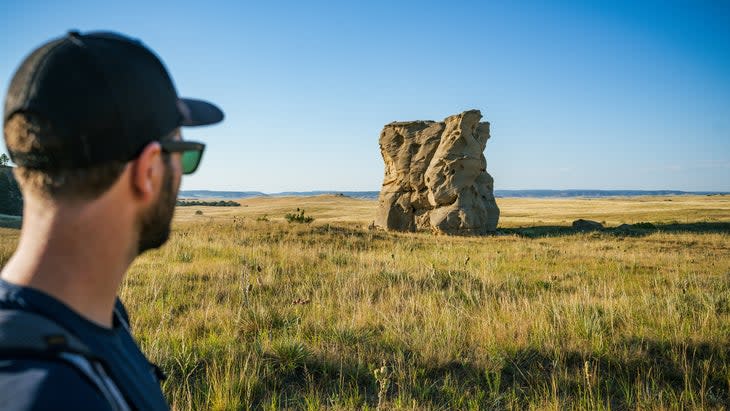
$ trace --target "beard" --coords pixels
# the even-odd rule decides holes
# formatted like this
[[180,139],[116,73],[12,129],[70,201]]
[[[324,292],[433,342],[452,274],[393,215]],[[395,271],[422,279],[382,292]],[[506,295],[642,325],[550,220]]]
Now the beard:
[[158,248],[164,244],[168,239],[170,234],[170,227],[176,204],[177,196],[177,190],[174,186],[173,175],[169,159],[166,165],[160,194],[157,203],[141,215],[139,222],[140,231],[138,245],[138,255],[148,250]]

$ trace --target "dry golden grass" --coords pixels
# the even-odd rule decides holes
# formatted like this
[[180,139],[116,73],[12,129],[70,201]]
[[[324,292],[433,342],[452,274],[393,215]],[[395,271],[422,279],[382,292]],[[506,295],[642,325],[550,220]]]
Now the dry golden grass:
[[370,200],[357,199],[341,196],[328,195],[306,197],[256,197],[237,200],[242,206],[238,207],[198,207],[194,206],[178,207],[176,214],[176,221],[199,221],[201,216],[195,215],[195,211],[203,211],[203,215],[213,219],[233,216],[257,219],[265,216],[272,221],[284,221],[284,215],[299,208],[316,217],[318,222],[353,222],[366,224],[373,220],[377,206],[377,202]]
[[521,199],[513,198],[497,199],[502,212],[500,227],[511,227],[521,225],[569,225],[574,219],[583,218],[601,222],[608,226],[617,226],[621,224],[632,224],[641,222],[666,223],[723,222],[730,221],[730,196],[649,196],[645,197],[585,198],[561,199]]
[[[583,218],[599,221],[608,227],[641,222],[666,223],[715,222],[730,222],[730,196],[649,196],[645,197],[577,198],[545,198],[541,199],[525,198],[501,198],[497,200],[501,211],[499,227],[560,225],[569,226],[574,219]],[[307,197],[258,197],[237,200],[243,207],[179,207],[176,216],[177,221],[198,221],[202,217],[195,215],[195,210],[202,210],[205,216],[213,218],[231,216],[255,218],[267,215],[273,220],[283,221],[284,214],[298,208],[303,208],[320,222],[348,222],[366,225],[374,220],[377,207],[377,201],[329,195]]]
[[[376,202],[331,196],[243,199],[244,208],[179,207],[170,241],[163,249],[141,256],[132,267],[120,293],[131,312],[133,327],[146,353],[171,376],[163,387],[174,409],[501,409],[722,409],[730,407],[730,197],[694,197],[583,199],[498,199],[503,215],[500,235],[484,237],[450,237],[419,233],[388,233],[366,230],[375,213]],[[576,233],[566,227],[577,217],[605,221],[606,226],[650,222],[637,230]],[[0,265],[6,261],[17,241],[17,230],[0,229]],[[310,224],[286,223],[282,217],[300,207],[317,220]]]

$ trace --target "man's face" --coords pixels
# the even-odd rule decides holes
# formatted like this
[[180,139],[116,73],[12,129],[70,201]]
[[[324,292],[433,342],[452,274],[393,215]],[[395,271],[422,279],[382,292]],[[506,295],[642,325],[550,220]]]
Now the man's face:
[[[140,230],[138,248],[138,255],[148,250],[157,248],[164,244],[169,237],[171,222],[173,217],[176,204],[181,175],[180,160],[180,155],[176,153],[164,154],[162,160],[165,164],[165,170],[161,187],[161,191],[157,203],[140,216]],[[179,136],[174,139],[179,141]]]

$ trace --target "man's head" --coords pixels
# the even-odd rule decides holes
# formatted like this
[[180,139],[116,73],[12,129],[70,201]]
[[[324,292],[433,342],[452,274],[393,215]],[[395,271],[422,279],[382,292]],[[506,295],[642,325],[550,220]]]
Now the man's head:
[[[90,202],[100,198],[124,177],[131,192],[151,196],[143,199],[136,223],[139,236],[139,252],[159,246],[167,239],[181,174],[195,171],[204,147],[201,143],[181,142],[180,127],[213,124],[223,120],[223,113],[212,104],[197,100],[179,98],[170,77],[160,60],[140,42],[114,33],[101,32],[84,34],[72,32],[37,48],[21,64],[11,82],[4,108],[4,137],[10,157],[17,166],[16,174],[25,196],[66,204]],[[142,193],[147,189],[155,189],[153,193]]]

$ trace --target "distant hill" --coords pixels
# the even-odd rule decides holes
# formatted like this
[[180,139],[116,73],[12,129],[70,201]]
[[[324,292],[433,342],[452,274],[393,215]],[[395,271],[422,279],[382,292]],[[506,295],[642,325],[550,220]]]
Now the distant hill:
[[495,190],[495,197],[518,197],[522,198],[529,197],[535,198],[586,197],[622,197],[645,196],[661,196],[684,195],[704,195],[729,194],[721,192],[690,192],[674,190],[598,190],[576,189],[570,189],[568,190]]
[[22,215],[23,201],[21,193],[12,173],[12,167],[0,166],[0,214],[13,215]]
[[269,195],[276,196],[300,196],[323,195],[340,195],[349,197],[353,198],[372,199],[377,199],[379,195],[379,191],[312,191],[310,192],[283,192]]
[[[560,198],[583,197],[618,197],[651,196],[692,195],[711,195],[730,194],[725,192],[690,192],[674,190],[588,190],[574,189],[572,190],[495,190],[495,196],[499,198]],[[191,191],[181,191],[180,198],[243,198],[263,196],[308,196],[329,194],[334,195],[342,195],[354,198],[371,199],[378,199],[379,191],[314,191],[269,193],[246,191],[227,191],[193,190]]]
[[267,193],[252,191],[223,191],[201,190],[186,190],[179,193],[179,198],[184,199],[209,198],[223,198],[227,199],[256,197],[267,196],[273,197],[296,196],[331,195],[342,195],[355,198],[377,199],[379,191],[316,191],[294,192],[294,191],[274,193]]
[[187,191],[181,191],[178,197],[182,199],[212,198],[246,198],[251,197],[266,196],[266,194],[262,192],[250,191],[221,191],[199,190],[189,190]]

